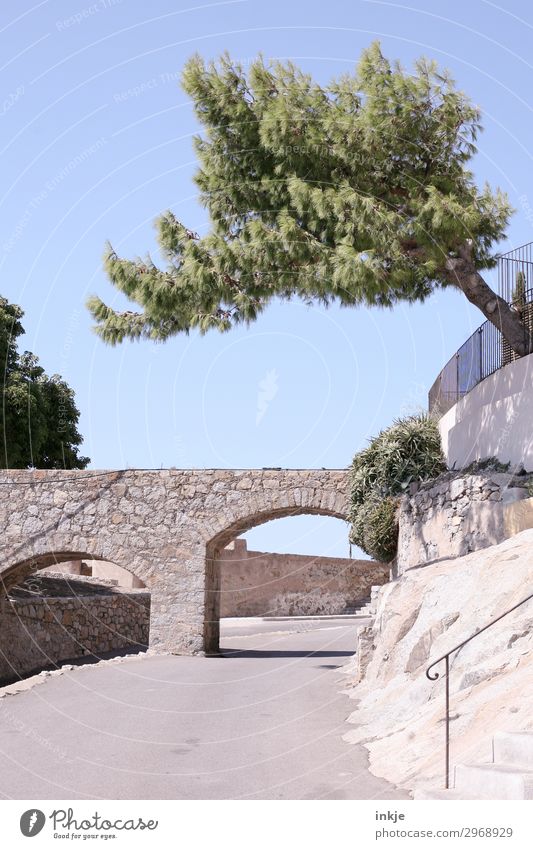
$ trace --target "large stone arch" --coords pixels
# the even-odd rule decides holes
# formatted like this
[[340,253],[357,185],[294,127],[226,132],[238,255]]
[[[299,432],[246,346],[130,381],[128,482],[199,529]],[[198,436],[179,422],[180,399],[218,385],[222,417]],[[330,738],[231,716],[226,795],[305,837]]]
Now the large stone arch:
[[132,469],[119,471],[0,470],[0,588],[32,568],[31,564],[43,562],[50,556],[81,554],[115,563],[136,575],[152,593],[150,647],[155,650],[187,654],[203,653],[206,648],[207,593],[211,588],[208,560],[213,549],[247,529],[276,517],[309,513],[345,517],[348,510],[349,473],[345,470],[269,469],[240,470],[222,469],[189,469],[139,470]]

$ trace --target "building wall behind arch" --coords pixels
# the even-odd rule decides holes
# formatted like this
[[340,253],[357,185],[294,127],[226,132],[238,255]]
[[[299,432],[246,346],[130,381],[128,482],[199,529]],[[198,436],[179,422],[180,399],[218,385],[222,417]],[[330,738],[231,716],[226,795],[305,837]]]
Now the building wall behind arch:
[[94,578],[104,579],[106,581],[111,582],[121,587],[139,589],[144,587],[143,582],[135,575],[126,569],[111,562],[85,558],[82,560],[66,561],[61,563],[56,566],[51,566],[42,571],[46,573],[57,573],[87,576]]

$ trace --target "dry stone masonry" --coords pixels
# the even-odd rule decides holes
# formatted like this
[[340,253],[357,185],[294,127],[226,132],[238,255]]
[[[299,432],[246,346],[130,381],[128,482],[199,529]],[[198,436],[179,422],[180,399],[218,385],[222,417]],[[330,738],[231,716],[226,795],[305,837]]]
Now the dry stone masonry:
[[191,654],[218,650],[219,572],[216,561],[220,551],[234,538],[252,527],[275,518],[306,513],[334,516],[344,520],[348,511],[349,472],[345,470],[166,470],[156,471],[132,470],[107,472],[7,470],[0,473],[0,518],[1,576],[5,590],[39,569],[82,557],[110,561],[130,571],[144,583],[151,594],[150,647],[157,650]]
[[515,503],[530,497],[531,475],[515,475],[503,472],[490,472],[468,475],[450,472],[433,481],[422,484],[412,484],[408,495],[402,498],[399,515],[399,538],[397,562],[395,573],[402,574],[406,569],[443,558],[460,557],[468,553],[500,542],[510,535],[508,525]]
[[0,602],[0,631],[1,635],[0,668],[0,684],[13,681],[44,668],[55,667],[65,661],[89,655],[100,657],[103,653],[125,649],[129,650],[146,648],[149,634],[150,594],[141,590],[124,593],[112,592],[62,597],[52,596],[29,599],[19,598],[2,598]]

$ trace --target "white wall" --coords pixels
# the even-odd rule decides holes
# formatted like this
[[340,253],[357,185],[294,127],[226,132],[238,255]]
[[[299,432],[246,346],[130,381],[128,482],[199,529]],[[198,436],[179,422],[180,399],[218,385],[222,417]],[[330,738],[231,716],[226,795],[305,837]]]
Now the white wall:
[[127,570],[114,563],[96,560],[86,560],[87,565],[92,569],[92,577],[118,581],[119,587],[136,588],[141,588],[145,585],[138,578]]
[[[144,588],[143,582],[127,570],[114,563],[105,561],[95,560],[85,558],[84,560],[70,561],[62,561],[48,568],[42,570],[42,573],[58,573],[76,575],[88,575],[92,577],[115,581],[119,587],[130,588]],[[86,567],[88,571],[82,571],[82,566]]]
[[440,420],[439,425],[445,454],[450,467],[462,468],[475,460],[495,456],[502,462],[509,462],[513,465],[523,464],[527,471],[533,470],[533,354],[505,366],[483,381],[449,410]]

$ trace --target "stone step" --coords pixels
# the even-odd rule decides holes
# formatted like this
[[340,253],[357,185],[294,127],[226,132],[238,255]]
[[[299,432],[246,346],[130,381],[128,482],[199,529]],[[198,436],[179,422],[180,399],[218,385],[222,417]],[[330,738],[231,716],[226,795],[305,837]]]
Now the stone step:
[[522,732],[499,732],[493,735],[493,759],[494,763],[503,764],[511,764],[524,766],[533,770],[533,734]]
[[490,764],[468,765],[460,764],[455,767],[455,790],[463,794],[468,793],[478,797],[500,800],[528,800],[533,799],[533,771],[521,766],[494,763]]
[[358,608],[356,609],[352,608],[348,608],[343,611],[343,613],[337,615],[342,616],[353,616],[357,615],[359,616],[365,614],[368,616],[370,615],[369,610],[365,608]]
[[365,613],[370,615],[371,609],[369,606],[362,606],[364,607],[355,608],[351,607],[344,610],[343,614],[337,614],[340,615],[353,615]]
[[366,610],[370,608],[372,603],[370,598],[366,598],[358,602],[348,606],[345,609],[345,613],[356,613],[362,610]]
[[436,800],[440,801],[479,800],[486,798],[486,797],[477,796],[465,792],[461,792],[454,789],[449,789],[419,788],[414,791],[413,796],[414,800]]

